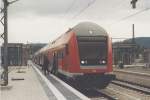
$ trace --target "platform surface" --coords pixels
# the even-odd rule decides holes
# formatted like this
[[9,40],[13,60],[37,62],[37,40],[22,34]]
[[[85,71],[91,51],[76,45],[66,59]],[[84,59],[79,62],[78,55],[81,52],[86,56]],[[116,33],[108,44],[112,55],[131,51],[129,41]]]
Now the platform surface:
[[[25,66],[20,68],[16,67],[13,67],[9,68],[9,85],[6,87],[4,87],[0,86],[0,100],[49,100],[49,99],[44,90],[44,89],[41,84],[35,72],[32,67],[29,67]],[[20,73],[17,72],[19,71]]]

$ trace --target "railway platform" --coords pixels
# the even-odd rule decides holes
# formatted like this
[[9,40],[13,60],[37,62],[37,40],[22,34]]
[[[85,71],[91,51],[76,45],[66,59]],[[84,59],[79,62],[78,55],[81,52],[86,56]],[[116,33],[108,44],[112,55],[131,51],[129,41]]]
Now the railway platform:
[[49,75],[45,76],[40,69],[38,69],[36,65],[34,65],[31,61],[30,66],[24,66],[14,67],[16,66],[9,67],[9,85],[5,87],[6,86],[0,86],[0,96],[1,100],[89,100],[89,98],[88,98],[76,90],[60,80],[56,77],[52,75]]
[[1,91],[0,96],[1,100],[49,100],[48,96],[46,95],[41,83],[40,83],[38,78],[32,67],[22,66],[17,66],[19,67],[11,66],[13,67],[9,67],[9,82],[8,86],[1,86],[0,89],[0,93]]

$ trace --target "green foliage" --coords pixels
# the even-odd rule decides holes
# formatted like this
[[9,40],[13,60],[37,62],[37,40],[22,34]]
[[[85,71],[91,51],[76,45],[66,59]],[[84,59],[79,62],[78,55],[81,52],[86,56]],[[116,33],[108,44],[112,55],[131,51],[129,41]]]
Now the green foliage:
[[[138,37],[136,38],[135,39],[135,43],[142,48],[149,48],[150,50],[150,37]],[[124,43],[132,43],[132,39],[126,39],[128,40],[124,40]]]

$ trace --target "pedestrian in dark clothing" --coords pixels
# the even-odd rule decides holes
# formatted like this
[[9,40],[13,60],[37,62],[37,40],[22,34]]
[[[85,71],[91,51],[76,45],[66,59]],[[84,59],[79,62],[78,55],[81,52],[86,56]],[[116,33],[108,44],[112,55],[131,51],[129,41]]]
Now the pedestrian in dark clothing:
[[49,62],[47,57],[45,55],[44,57],[44,61],[43,68],[45,76],[49,71],[48,70],[48,68]]

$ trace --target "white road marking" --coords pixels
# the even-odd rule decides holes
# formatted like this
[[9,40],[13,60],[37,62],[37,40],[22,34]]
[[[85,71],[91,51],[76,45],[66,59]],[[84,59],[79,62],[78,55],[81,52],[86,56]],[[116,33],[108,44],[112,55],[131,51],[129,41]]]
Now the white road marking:
[[52,77],[58,81],[64,86],[74,93],[76,95],[82,99],[83,100],[90,100],[90,99],[78,91],[67,84],[55,76],[53,75],[51,75]]
[[45,82],[49,88],[51,90],[58,100],[68,100],[61,94],[63,93],[60,93],[58,89],[44,76],[35,66],[35,65],[32,64],[33,68],[35,69]]

